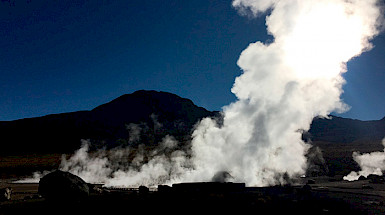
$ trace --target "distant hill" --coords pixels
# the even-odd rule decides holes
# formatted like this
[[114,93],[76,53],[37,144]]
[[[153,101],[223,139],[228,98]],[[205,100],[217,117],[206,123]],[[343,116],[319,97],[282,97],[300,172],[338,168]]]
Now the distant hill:
[[311,127],[309,131],[310,135],[310,139],[314,141],[320,141],[338,143],[348,143],[356,141],[367,140],[377,140],[381,139],[385,137],[385,117],[380,120],[364,121],[353,119],[343,118],[335,116],[330,116],[330,119],[317,117],[312,121]]
[[[191,100],[166,92],[140,90],[130,94],[123,95],[105,104],[100,105],[92,110],[50,115],[12,121],[0,121],[0,144],[1,148],[0,156],[57,153],[72,153],[81,146],[81,139],[89,139],[92,143],[92,147],[96,148],[132,145],[143,143],[148,146],[155,145],[161,141],[164,136],[168,134],[174,136],[182,145],[189,141],[191,132],[195,124],[204,117],[220,117],[219,112],[207,110],[194,104]],[[312,122],[310,130],[303,135],[303,139],[318,147],[325,161],[320,165],[325,165],[325,174],[344,174],[358,167],[352,159],[352,151],[368,152],[382,150],[381,140],[385,135],[385,116],[382,120],[363,121],[331,116],[330,119],[316,117]],[[132,138],[139,134],[139,138]]]
[[328,168],[322,167],[321,169],[327,169],[328,171],[323,173],[330,175],[345,175],[349,173],[353,170],[355,171],[359,170],[358,164],[353,160],[352,155],[353,152],[357,152],[366,153],[376,151],[383,151],[385,147],[381,144],[381,140],[385,137],[385,117],[380,120],[363,121],[359,120],[330,116],[330,118],[315,118],[312,123],[309,131],[304,135],[304,139],[311,139],[311,144],[319,148],[325,163],[324,164]]
[[90,111],[83,111],[68,113],[48,115],[47,116],[10,121],[0,121],[1,149],[0,154],[41,153],[69,153],[79,148],[81,139],[90,139],[97,145],[107,145],[111,147],[129,138],[129,132],[127,126],[133,123],[145,136],[146,144],[153,144],[158,142],[167,134],[173,135],[179,140],[186,139],[190,133],[195,123],[202,118],[211,116],[215,116],[219,112],[212,112],[200,107],[196,106],[192,101],[167,92],[147,91],[141,90],[130,94],[123,95],[116,99],[110,102],[99,106]]

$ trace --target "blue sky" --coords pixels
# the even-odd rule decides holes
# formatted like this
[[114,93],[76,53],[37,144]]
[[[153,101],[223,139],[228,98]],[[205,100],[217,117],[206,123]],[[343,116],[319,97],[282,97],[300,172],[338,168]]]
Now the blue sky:
[[[235,100],[235,96],[230,92],[234,80],[241,72],[236,63],[241,52],[249,43],[259,41],[265,42],[273,39],[265,32],[264,17],[253,19],[239,15],[231,6],[231,1],[220,0],[216,1],[198,0],[191,1],[169,0],[93,1],[65,1],[23,0],[10,2],[0,1],[0,120],[13,120],[50,114],[92,109],[121,95],[142,89],[167,91],[192,100],[196,104],[210,110],[217,110]],[[342,99],[353,108],[340,116],[366,120],[385,117],[385,61],[385,36],[382,34],[373,41],[375,48],[348,63],[349,72],[343,75],[347,81]]]

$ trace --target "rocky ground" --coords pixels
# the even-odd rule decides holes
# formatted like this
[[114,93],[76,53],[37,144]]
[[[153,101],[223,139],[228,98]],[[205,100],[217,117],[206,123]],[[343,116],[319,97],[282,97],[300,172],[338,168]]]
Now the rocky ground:
[[80,202],[61,200],[59,202],[45,199],[38,192],[38,184],[21,184],[3,180],[0,187],[11,187],[13,192],[10,200],[0,202],[0,214],[22,214],[26,213],[39,214],[102,214],[121,211],[146,213],[145,214],[164,212],[171,213],[192,212],[203,213],[204,211],[216,213],[225,212],[244,212],[249,211],[268,212],[274,214],[292,212],[300,214],[385,214],[385,185],[382,181],[362,180],[353,182],[341,181],[326,177],[303,178],[301,184],[290,186],[278,186],[265,188],[247,187],[240,192],[214,191],[187,192],[174,191],[170,189],[155,191],[151,191],[135,189],[109,189],[96,186],[101,189],[93,189],[88,199]]

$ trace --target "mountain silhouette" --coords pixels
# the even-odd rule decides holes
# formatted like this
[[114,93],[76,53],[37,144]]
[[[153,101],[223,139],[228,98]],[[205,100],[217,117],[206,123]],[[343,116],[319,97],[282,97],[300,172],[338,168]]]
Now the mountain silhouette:
[[110,102],[99,106],[90,111],[82,111],[59,114],[54,114],[41,117],[23,119],[12,121],[4,121],[0,122],[0,132],[2,149],[0,153],[3,155],[7,154],[34,153],[69,153],[79,148],[81,143],[81,139],[89,139],[97,146],[101,147],[106,146],[112,147],[123,142],[117,140],[125,140],[129,138],[128,126],[134,124],[141,130],[145,137],[146,144],[155,144],[161,140],[166,134],[172,135],[181,141],[187,139],[194,125],[201,119],[205,117],[215,117],[219,112],[212,112],[197,106],[189,99],[182,98],[174,94],[163,92],[139,90],[131,94],[123,95],[116,99]]
[[335,116],[331,116],[328,118],[322,118],[316,117],[313,121],[309,130],[305,135],[305,139],[310,140],[311,144],[321,152],[318,156],[322,156],[322,162],[317,163],[322,165],[315,169],[328,169],[323,173],[333,176],[337,175],[341,176],[349,174],[352,171],[356,171],[360,170],[359,166],[354,160],[352,156],[353,152],[366,153],[377,151],[383,151],[384,147],[381,142],[385,135],[385,117],[380,120],[363,121],[354,119],[343,118]]
[[[133,93],[123,95],[105,104],[100,105],[92,110],[50,115],[40,117],[0,122],[1,149],[0,154],[3,156],[58,153],[65,153],[70,154],[81,147],[81,139],[90,140],[91,149],[132,146],[143,144],[150,147],[155,146],[168,134],[176,138],[182,147],[188,145],[195,124],[202,118],[211,117],[221,120],[221,114],[217,111],[209,111],[201,107],[196,106],[190,99],[182,98],[172,93],[141,90]],[[353,151],[367,152],[383,150],[381,140],[385,135],[385,117],[380,120],[365,121],[343,118],[331,115],[328,119],[316,117],[312,122],[310,130],[303,133],[303,139],[319,149],[314,151],[323,155],[311,155],[319,160],[315,162],[324,166],[316,168],[325,170],[322,174],[345,174],[357,169],[357,165],[352,158]]]
[[385,137],[385,117],[380,120],[363,121],[354,119],[343,118],[335,116],[331,116],[328,118],[322,118],[316,117],[312,122],[310,130],[308,131],[310,134],[310,138],[314,141],[321,141],[337,143],[347,143],[362,140],[377,140],[381,139]]

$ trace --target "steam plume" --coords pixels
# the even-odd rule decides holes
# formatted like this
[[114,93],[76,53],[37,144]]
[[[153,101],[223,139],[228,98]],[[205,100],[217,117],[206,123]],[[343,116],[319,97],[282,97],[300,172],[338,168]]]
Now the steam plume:
[[[384,151],[361,154],[357,152],[353,152],[353,158],[359,165],[361,169],[359,172],[352,171],[351,173],[343,178],[345,180],[351,181],[358,180],[360,176],[368,177],[370,174],[382,176],[385,169],[385,148],[384,150]],[[385,147],[385,137],[382,141],[382,145]]]
[[304,173],[306,169],[306,160],[305,155],[309,147],[301,139],[300,130],[308,130],[313,117],[320,115],[325,116],[333,111],[343,111],[348,108],[340,99],[344,82],[341,74],[346,72],[346,61],[371,48],[369,40],[377,34],[382,12],[375,1],[343,0],[290,1],[282,0],[234,0],[232,5],[242,13],[252,13],[252,15],[261,15],[271,8],[271,14],[266,17],[267,30],[274,38],[274,42],[268,45],[258,42],[250,44],[242,53],[238,61],[239,67],[243,70],[243,74],[236,78],[232,91],[238,97],[237,101],[223,108],[224,121],[222,126],[217,125],[212,119],[203,119],[194,132],[192,146],[195,169],[182,180],[208,181],[216,172],[225,171],[231,174],[235,181],[243,181],[250,185],[262,186],[283,183],[286,176],[293,177]]
[[177,141],[171,136],[166,135],[163,139],[159,146],[153,150],[149,151],[143,150],[140,146],[131,162],[128,162],[131,148],[119,148],[107,151],[100,150],[92,154],[88,151],[90,142],[83,140],[83,146],[68,160],[63,157],[60,169],[64,171],[68,171],[80,177],[89,183],[103,183],[109,187],[131,187],[143,185],[150,186],[155,186],[159,184],[167,184],[175,182],[175,178],[184,172],[188,165],[188,162],[184,152],[176,149]]

